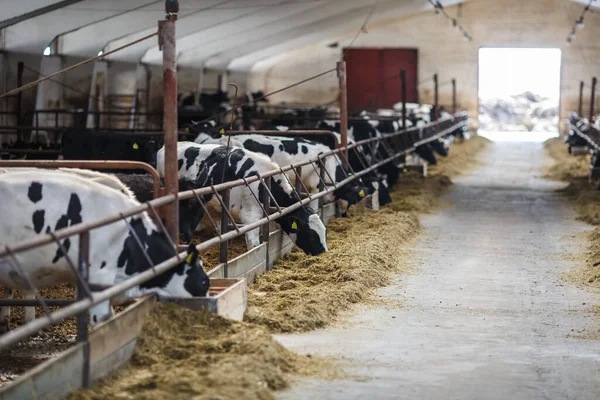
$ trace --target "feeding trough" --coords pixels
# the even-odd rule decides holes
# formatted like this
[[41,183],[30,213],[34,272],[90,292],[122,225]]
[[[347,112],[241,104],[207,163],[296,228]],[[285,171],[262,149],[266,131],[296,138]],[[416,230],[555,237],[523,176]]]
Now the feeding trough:
[[241,321],[247,308],[247,286],[246,279],[230,278],[212,278],[208,297],[178,298],[173,297],[169,298],[161,298],[160,302],[171,302],[193,310],[199,310],[203,309],[234,320]]

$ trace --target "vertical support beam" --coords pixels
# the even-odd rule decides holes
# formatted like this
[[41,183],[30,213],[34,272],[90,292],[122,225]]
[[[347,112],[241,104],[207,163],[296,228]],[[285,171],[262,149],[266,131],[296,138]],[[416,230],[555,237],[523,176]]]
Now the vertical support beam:
[[348,155],[347,149],[348,143],[348,121],[347,98],[346,66],[344,61],[337,62],[337,72],[339,80],[340,96],[340,125],[341,147],[346,149],[341,151],[344,153],[343,168],[347,171],[349,166],[347,165]]
[[433,111],[432,122],[437,120],[438,118],[438,77],[437,73],[433,75],[434,89],[434,102]]
[[456,86],[456,79],[453,78],[451,81],[452,85],[452,113],[453,115],[456,114],[457,110],[457,105]]
[[[224,278],[228,278],[228,241],[225,241],[220,244],[220,248],[219,259],[220,263],[224,263]],[[224,210],[221,214],[221,235],[226,234],[229,230],[229,223],[235,224],[235,221],[229,221],[228,214]],[[230,203],[230,189],[225,189],[221,194],[221,196],[225,209],[229,209]]]
[[589,123],[592,124],[592,122],[594,114],[595,104],[595,90],[597,82],[597,78],[593,76],[592,81],[591,93],[590,106]]
[[400,74],[401,86],[401,90],[402,112],[402,129],[404,130],[407,128],[406,123],[406,106],[407,98],[406,77],[406,72],[405,70],[401,70]]
[[[22,126],[22,92],[17,93],[16,118],[16,126]],[[19,61],[17,71],[17,87],[21,87],[23,85],[24,63],[25,62]],[[19,128],[18,133],[18,139],[23,140],[22,132]]]
[[[77,335],[76,339],[78,343],[85,343],[84,348],[84,357],[82,369],[82,384],[83,388],[90,388],[90,350],[88,340],[88,311],[84,311],[77,315]],[[84,232],[79,235],[78,271],[83,280],[87,282],[89,278],[89,256],[90,236],[89,232]],[[85,297],[85,290],[82,283],[78,279],[77,286],[77,300],[83,300]]]
[[[177,0],[166,0],[166,20],[159,21],[159,45],[162,49],[163,55],[163,100],[164,104],[163,119],[165,158],[165,188],[167,194],[178,195],[177,134],[177,102],[176,27],[177,14],[179,7]],[[174,243],[178,244],[179,214],[179,202],[176,201],[166,206],[165,219],[167,230]]]
[[[270,224],[268,223],[261,226],[262,241],[266,244],[265,249],[266,271],[270,270],[269,253]],[[263,217],[268,217],[270,208],[270,199],[267,191],[261,184],[259,187],[259,197],[265,211],[263,214]],[[271,177],[267,177],[264,181],[265,186],[270,190],[271,184]]]
[[580,81],[579,97],[578,108],[578,114],[581,118],[582,117],[583,109],[583,95],[584,85],[584,81]]

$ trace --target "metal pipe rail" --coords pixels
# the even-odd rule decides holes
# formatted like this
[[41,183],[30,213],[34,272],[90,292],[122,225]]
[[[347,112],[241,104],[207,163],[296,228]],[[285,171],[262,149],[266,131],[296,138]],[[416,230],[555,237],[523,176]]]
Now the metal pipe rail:
[[[325,186],[321,180],[321,190],[289,206],[281,207],[275,202],[276,210],[271,212],[268,199],[263,208],[265,215],[262,219],[241,227],[235,226],[234,230],[221,234],[196,246],[199,251],[203,251],[219,243],[230,240],[269,223],[315,200],[321,199],[341,187],[408,153],[419,143],[426,143],[463,125],[467,115],[458,115],[453,119],[446,119],[415,130],[419,135],[421,140],[415,143],[405,130],[381,137],[363,140],[343,148],[338,148],[307,161],[300,162],[265,173],[260,176],[254,176],[212,186],[169,195],[159,198],[112,216],[80,224],[14,244],[4,246],[0,251],[0,258],[12,257],[15,262],[14,254],[54,243],[60,243],[60,239],[81,234],[82,238],[89,237],[89,231],[121,220],[128,224],[127,218],[146,212],[155,213],[156,209],[178,201],[209,194],[217,194],[239,186],[249,187],[250,183],[259,182],[269,188],[269,178],[290,171],[294,174],[299,167],[310,166],[316,169],[315,164],[324,166],[323,159],[335,154],[344,157],[342,152],[372,143],[390,140],[398,140],[397,144],[406,148],[351,175],[347,175],[344,180]],[[46,327],[57,323],[68,317],[80,315],[92,306],[112,298],[173,268],[180,262],[186,253],[177,254],[174,249],[175,256],[131,278],[98,292],[86,296],[58,311],[47,314],[0,337],[0,350],[12,345]],[[407,137],[413,142],[411,146],[401,140]],[[269,197],[274,200],[268,189]],[[324,176],[322,168],[320,176]],[[164,225],[158,227],[164,230]],[[85,254],[89,249],[83,249]],[[89,244],[88,240],[81,241]]]

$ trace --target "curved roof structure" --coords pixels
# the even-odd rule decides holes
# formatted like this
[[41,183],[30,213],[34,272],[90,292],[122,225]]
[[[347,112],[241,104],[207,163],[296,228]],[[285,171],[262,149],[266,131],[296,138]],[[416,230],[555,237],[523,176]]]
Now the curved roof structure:
[[[248,71],[261,60],[307,45],[357,31],[376,2],[376,7],[370,18],[371,22],[421,12],[432,8],[428,0],[180,0],[180,10],[177,31],[178,61],[180,65],[192,68],[207,68],[221,70]],[[41,54],[49,44],[54,54],[88,57],[117,48],[156,31],[157,21],[164,18],[164,0],[20,0],[4,11],[0,23],[0,51]],[[156,38],[152,38],[107,57],[108,59],[138,63],[160,64],[162,59]],[[444,0],[442,4],[449,6],[466,0]],[[586,5],[588,0],[573,0]]]

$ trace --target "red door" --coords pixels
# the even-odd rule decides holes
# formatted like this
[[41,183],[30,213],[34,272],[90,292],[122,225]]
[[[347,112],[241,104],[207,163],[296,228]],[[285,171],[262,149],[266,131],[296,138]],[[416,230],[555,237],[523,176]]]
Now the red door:
[[348,108],[354,110],[373,110],[377,108],[390,108],[396,103],[401,102],[401,92],[400,71],[405,69],[407,78],[407,102],[418,102],[417,84],[418,80],[418,49],[372,48],[353,48],[346,50],[345,59],[347,66],[347,78]]

